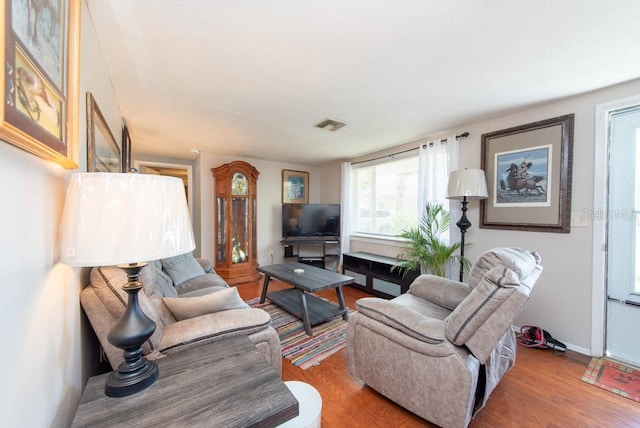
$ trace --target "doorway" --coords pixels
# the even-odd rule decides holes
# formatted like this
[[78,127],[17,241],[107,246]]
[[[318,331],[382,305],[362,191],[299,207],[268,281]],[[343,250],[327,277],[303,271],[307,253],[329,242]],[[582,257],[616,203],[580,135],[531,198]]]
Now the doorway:
[[143,161],[136,160],[134,163],[135,168],[142,174],[161,175],[175,177],[181,179],[184,183],[187,200],[190,212],[192,216],[192,223],[193,221],[193,169],[191,165]]
[[[631,104],[625,103],[610,105],[608,109],[600,109],[597,119],[605,136],[602,146],[598,148],[602,155],[604,183],[599,196],[594,185],[595,201],[602,200],[603,210],[594,210],[594,251],[601,244],[603,270],[599,276],[594,275],[594,285],[598,277],[603,280],[599,285],[604,292],[602,296],[603,322],[602,354],[613,359],[640,366],[640,349],[637,345],[635,330],[640,323],[640,100]],[[596,229],[600,229],[602,236],[597,236]],[[599,227],[596,227],[595,219],[599,221]],[[594,320],[598,314],[594,311]]]

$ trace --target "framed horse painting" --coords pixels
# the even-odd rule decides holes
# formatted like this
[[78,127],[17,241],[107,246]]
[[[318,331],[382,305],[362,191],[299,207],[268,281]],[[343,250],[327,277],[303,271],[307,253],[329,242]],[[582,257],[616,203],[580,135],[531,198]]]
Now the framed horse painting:
[[488,199],[481,201],[480,207],[480,228],[506,229],[532,231],[570,233],[572,149],[573,145],[574,114],[570,114],[503,130],[483,134],[481,138],[481,162],[486,174],[489,195]]

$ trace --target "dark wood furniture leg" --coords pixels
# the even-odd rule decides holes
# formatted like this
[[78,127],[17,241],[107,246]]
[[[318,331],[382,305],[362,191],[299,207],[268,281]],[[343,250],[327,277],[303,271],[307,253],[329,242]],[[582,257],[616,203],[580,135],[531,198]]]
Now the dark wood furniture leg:
[[310,336],[312,335],[312,330],[311,323],[308,310],[306,295],[304,291],[297,289],[300,305],[301,312],[306,333]]
[[339,308],[345,312],[342,315],[343,320],[347,321],[348,319],[348,314],[342,289],[342,286],[338,286],[335,288],[339,305]]
[[262,291],[260,301],[261,304],[265,302],[268,287],[270,279],[271,279],[270,275],[266,274],[265,274],[264,278]]

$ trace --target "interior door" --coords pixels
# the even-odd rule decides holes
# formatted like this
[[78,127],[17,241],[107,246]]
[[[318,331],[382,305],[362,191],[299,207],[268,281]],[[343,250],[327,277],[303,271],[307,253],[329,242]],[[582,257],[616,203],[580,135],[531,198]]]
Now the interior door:
[[609,127],[608,205],[606,212],[602,213],[607,223],[607,254],[606,261],[607,277],[606,353],[609,357],[640,366],[640,348],[637,341],[637,329],[640,324],[640,105],[610,112]]

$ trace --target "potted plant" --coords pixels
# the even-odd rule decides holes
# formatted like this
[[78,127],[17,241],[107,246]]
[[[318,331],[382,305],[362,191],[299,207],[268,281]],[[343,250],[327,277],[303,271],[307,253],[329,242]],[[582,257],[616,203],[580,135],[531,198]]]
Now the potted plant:
[[446,277],[447,267],[455,262],[460,263],[467,269],[471,264],[469,260],[456,254],[460,248],[459,242],[448,245],[441,239],[441,235],[450,229],[450,215],[441,203],[430,202],[425,206],[425,210],[419,221],[418,226],[403,230],[399,236],[407,240],[404,252],[400,253],[397,258],[405,259],[393,266],[392,270],[399,269],[405,276],[409,270],[416,270],[443,277]]

